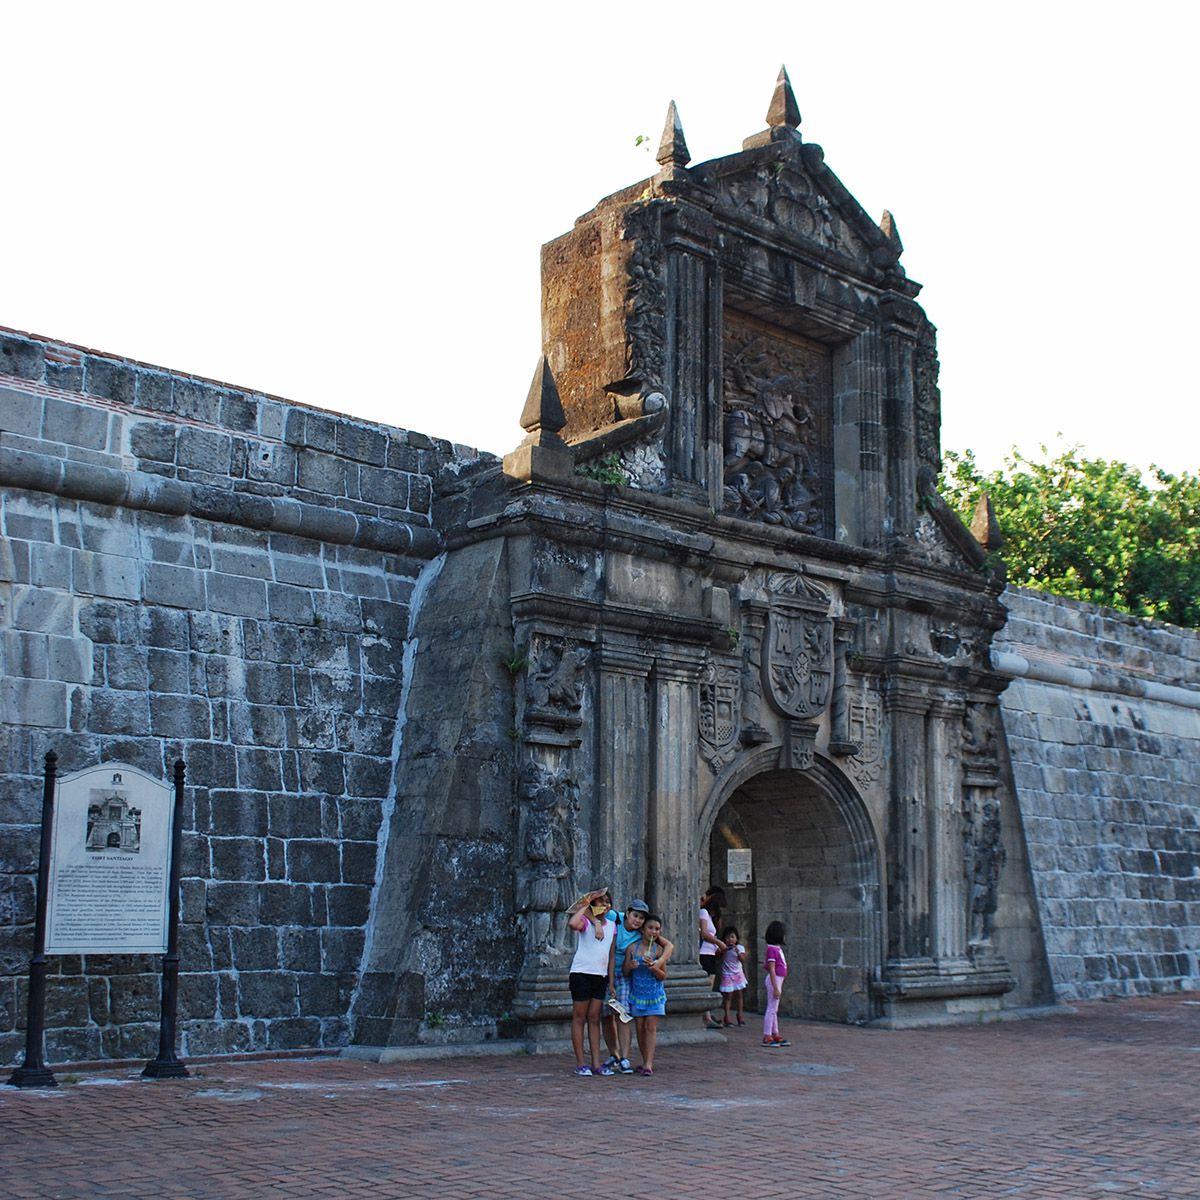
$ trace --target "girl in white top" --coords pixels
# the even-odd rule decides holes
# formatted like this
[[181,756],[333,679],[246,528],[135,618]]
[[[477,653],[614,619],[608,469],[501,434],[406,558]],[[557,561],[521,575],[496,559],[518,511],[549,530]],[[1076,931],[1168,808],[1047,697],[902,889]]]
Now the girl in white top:
[[[602,889],[588,893],[568,909],[568,926],[578,934],[577,947],[570,969],[569,981],[572,1000],[571,1038],[576,1060],[575,1075],[582,1076],[615,1074],[612,1067],[601,1063],[601,1013],[606,991],[613,987],[616,922],[609,919],[612,904],[610,893]],[[588,1033],[590,1064],[584,1060],[584,1026]]]

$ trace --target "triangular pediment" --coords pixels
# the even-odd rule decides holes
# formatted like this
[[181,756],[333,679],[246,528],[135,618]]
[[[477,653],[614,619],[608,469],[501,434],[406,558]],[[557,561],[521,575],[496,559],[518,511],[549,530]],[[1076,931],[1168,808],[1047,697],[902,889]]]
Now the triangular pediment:
[[767,226],[787,240],[795,239],[843,259],[853,260],[866,268],[893,265],[899,257],[899,246],[874,222],[825,164],[819,145],[797,142],[776,142],[698,166],[692,173],[715,193],[714,213],[734,223],[742,223],[760,235]]

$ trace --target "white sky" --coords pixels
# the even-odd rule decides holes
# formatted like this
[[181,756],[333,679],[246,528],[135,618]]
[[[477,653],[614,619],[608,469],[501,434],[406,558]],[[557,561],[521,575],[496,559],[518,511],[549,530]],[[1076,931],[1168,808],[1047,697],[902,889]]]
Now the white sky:
[[4,181],[1,190],[0,323],[501,452],[521,439],[517,419],[540,351],[539,248],[604,196],[651,173],[653,157],[633,146],[639,133],[656,145],[669,99],[676,99],[694,162],[738,151],[742,138],[760,130],[780,62],[787,63],[803,116],[802,131],[873,217],[891,208],[906,247],[904,262],[941,337],[944,447],[971,448],[991,467],[1015,444],[1030,453],[1060,432],[1095,455],[1194,472],[1200,456],[1196,346],[1196,64],[1200,6],[1194,3],[812,3],[558,3],[458,4],[211,2],[200,4],[0,0]]

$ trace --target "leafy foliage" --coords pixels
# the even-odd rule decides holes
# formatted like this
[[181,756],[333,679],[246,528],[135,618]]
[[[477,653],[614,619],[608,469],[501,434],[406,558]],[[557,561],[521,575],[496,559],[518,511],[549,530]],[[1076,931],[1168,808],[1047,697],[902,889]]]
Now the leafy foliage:
[[621,486],[628,484],[629,480],[622,466],[619,454],[614,451],[593,462],[577,467],[575,473],[608,485]]
[[1002,469],[985,474],[979,470],[972,451],[946,453],[939,489],[947,501],[969,524],[981,493],[988,493],[1006,540],[1003,552],[1010,582],[1189,627],[1200,627],[1200,475],[1189,472],[1176,476],[1152,467],[1148,479],[1128,464],[1084,457],[1079,447],[1064,448],[1053,459],[1044,445],[1040,462],[1013,450]]

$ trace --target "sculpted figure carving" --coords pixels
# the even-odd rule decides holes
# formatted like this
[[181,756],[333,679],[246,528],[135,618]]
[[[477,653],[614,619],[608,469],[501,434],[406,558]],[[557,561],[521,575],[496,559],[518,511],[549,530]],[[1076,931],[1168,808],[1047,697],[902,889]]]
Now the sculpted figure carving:
[[583,672],[589,655],[585,649],[547,642],[543,642],[539,663],[529,677],[527,697],[529,705],[536,710],[557,710],[565,712],[578,712],[582,705],[584,683]]
[[551,955],[565,951],[567,945],[566,910],[573,900],[572,871],[573,850],[567,818],[577,806],[577,788],[566,772],[553,773],[535,761],[527,761],[521,769],[518,785],[521,862],[517,870],[517,911],[525,915],[526,960],[544,965]]
[[963,720],[963,755],[981,759],[995,760],[997,752],[997,744],[996,733],[981,705],[967,704]]
[[788,352],[794,348],[768,337],[733,333],[727,346],[724,433],[724,510],[820,535],[826,519],[817,451],[822,439],[821,422],[808,397],[814,387],[807,379],[803,356]]
[[1001,842],[1001,829],[999,805],[995,798],[989,796],[980,802],[977,824],[973,807],[967,809],[965,834],[966,844],[965,866],[970,894],[969,941],[978,944],[990,942],[998,903],[998,888],[1001,871],[1006,861],[1006,852]]

